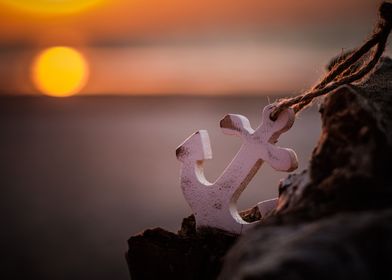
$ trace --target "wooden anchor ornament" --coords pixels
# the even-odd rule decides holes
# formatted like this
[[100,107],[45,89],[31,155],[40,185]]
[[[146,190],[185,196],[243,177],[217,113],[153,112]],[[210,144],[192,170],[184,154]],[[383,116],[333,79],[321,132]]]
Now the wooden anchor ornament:
[[[337,59],[330,65],[330,69],[323,79],[306,92],[294,97],[284,98],[275,103],[264,108],[261,125],[255,130],[252,129],[247,118],[240,115],[227,115],[221,120],[220,125],[225,134],[241,136],[243,144],[235,157],[219,178],[213,183],[208,182],[203,173],[203,161],[212,157],[210,143],[207,131],[201,130],[189,137],[176,151],[177,157],[182,163],[181,170],[181,186],[185,197],[195,215],[197,228],[204,227],[213,227],[236,233],[241,233],[255,224],[246,222],[240,217],[236,205],[238,198],[265,160],[275,169],[281,171],[292,171],[297,168],[297,159],[293,150],[274,146],[280,134],[288,130],[294,122],[295,114],[310,105],[315,98],[328,94],[332,94],[340,87],[360,80],[374,69],[381,57],[385,49],[388,37],[392,29],[392,4],[384,2],[380,5],[379,13],[380,17],[375,30],[370,38],[359,48],[343,55]],[[276,205],[276,199],[259,203],[258,207],[262,215]]]
[[[254,131],[248,119],[242,115],[228,114],[219,122],[224,134],[242,137],[242,145],[234,158],[215,182],[211,183],[204,177],[203,166],[204,160],[212,158],[212,154],[208,132],[204,130],[199,130],[188,138],[177,148],[176,153],[178,159],[181,163],[181,187],[185,198],[192,210],[195,217],[197,228],[206,227],[212,227],[239,234],[251,227],[258,222],[248,223],[243,220],[239,214],[236,204],[239,197],[261,166],[264,161],[268,162],[273,168],[279,171],[293,171],[298,167],[297,157],[294,151],[290,149],[274,146],[281,134],[291,128],[295,119],[295,113],[290,107],[279,113],[275,121],[271,120],[270,116],[275,108],[274,104],[264,107],[261,123]],[[262,215],[273,209],[276,205],[277,199],[272,199],[258,203],[258,207]]]

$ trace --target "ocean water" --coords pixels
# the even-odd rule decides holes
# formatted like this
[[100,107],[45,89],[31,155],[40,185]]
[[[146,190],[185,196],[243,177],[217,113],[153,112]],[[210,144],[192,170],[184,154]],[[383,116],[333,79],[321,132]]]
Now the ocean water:
[[[2,275],[10,274],[10,279],[27,278],[36,279],[129,279],[125,257],[128,237],[145,229],[158,226],[174,231],[179,228],[182,218],[192,213],[182,196],[179,182],[179,164],[175,156],[175,148],[191,134],[200,129],[208,129],[214,158],[205,163],[206,176],[211,182],[220,174],[238,150],[241,143],[239,138],[225,135],[220,131],[219,120],[227,113],[243,114],[248,117],[254,127],[259,123],[262,108],[269,102],[267,97],[174,97],[77,97],[65,99],[34,97],[0,98],[0,105],[0,211],[2,224],[1,243],[3,260],[1,266]],[[309,158],[319,136],[321,124],[316,105],[300,115],[291,130],[282,135],[278,145],[295,149],[299,159],[299,171],[307,167]],[[259,201],[276,197],[279,180],[288,174],[273,170],[265,163],[240,198],[239,209],[249,208]]]

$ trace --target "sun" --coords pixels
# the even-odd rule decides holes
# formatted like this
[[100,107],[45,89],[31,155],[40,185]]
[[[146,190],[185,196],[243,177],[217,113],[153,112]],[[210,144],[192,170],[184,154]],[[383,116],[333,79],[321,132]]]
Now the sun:
[[36,58],[32,66],[32,79],[34,84],[39,91],[50,96],[61,97],[65,97],[73,95],[79,92],[86,84],[88,77],[88,67],[87,62],[81,53],[71,47],[58,46],[49,48],[41,52]]
[[6,5],[15,9],[35,14],[67,14],[80,12],[87,9],[92,8],[104,1],[102,0],[0,0],[0,3],[4,3]]

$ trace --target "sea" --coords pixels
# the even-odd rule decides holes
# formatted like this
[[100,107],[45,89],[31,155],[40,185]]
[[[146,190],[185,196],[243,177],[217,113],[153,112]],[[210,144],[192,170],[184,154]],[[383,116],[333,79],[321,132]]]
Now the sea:
[[[194,132],[203,129],[208,131],[214,158],[205,162],[205,173],[208,180],[213,181],[219,176],[237,152],[241,144],[240,138],[223,134],[219,126],[220,119],[227,113],[241,114],[248,117],[253,127],[260,124],[262,108],[275,100],[277,96],[177,96],[129,97],[108,95],[62,98],[38,97],[0,97],[0,208],[1,226],[2,275],[11,275],[7,279],[118,279],[130,279],[125,257],[128,238],[149,228],[160,227],[175,232],[179,229],[182,219],[192,213],[183,197],[179,180],[180,165],[175,156],[176,147]],[[312,151],[317,143],[321,129],[321,122],[317,104],[298,115],[292,128],[281,136],[277,145],[294,149],[298,155],[299,165],[297,172],[307,168]],[[260,201],[277,197],[279,181],[289,174],[275,171],[265,163],[239,199],[238,207],[245,210]]]

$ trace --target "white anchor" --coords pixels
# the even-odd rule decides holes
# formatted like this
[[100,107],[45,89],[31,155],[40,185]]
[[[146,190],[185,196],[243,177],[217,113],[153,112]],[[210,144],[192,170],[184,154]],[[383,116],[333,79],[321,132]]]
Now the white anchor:
[[[213,158],[207,130],[199,130],[188,138],[176,150],[177,159],[182,162],[181,169],[181,186],[185,198],[192,210],[196,220],[196,228],[213,227],[237,234],[240,234],[258,222],[248,223],[242,219],[238,212],[236,204],[239,197],[265,160],[276,170],[289,172],[294,170],[298,167],[297,156],[293,150],[274,146],[279,136],[293,125],[295,117],[293,110],[289,108],[281,113],[275,122],[270,119],[270,114],[275,105],[271,104],[265,107],[263,111],[261,125],[254,131],[247,118],[241,115],[228,114],[219,122],[224,134],[240,136],[243,141],[242,146],[234,158],[215,182],[211,183],[205,178],[203,170],[203,160]],[[276,207],[277,199],[271,199],[257,204],[262,215]]]

